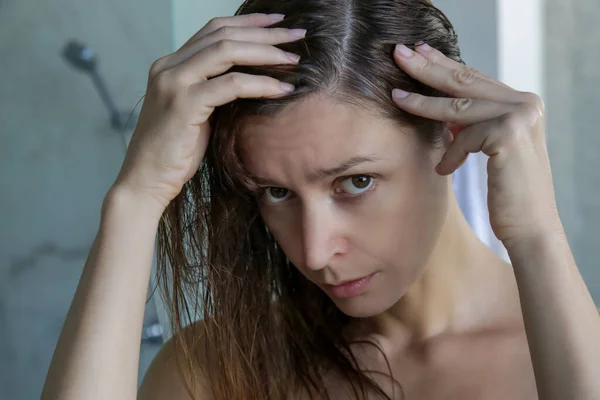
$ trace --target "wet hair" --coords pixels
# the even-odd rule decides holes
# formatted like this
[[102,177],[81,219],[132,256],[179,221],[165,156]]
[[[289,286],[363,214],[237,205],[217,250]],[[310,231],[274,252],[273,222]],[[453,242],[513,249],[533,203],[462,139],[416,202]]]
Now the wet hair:
[[[346,333],[353,318],[342,313],[325,293],[304,277],[285,255],[261,218],[251,184],[238,155],[236,137],[249,117],[273,117],[288,107],[314,95],[323,95],[332,100],[413,128],[423,145],[440,144],[444,124],[405,113],[392,102],[391,93],[394,87],[431,96],[447,96],[411,78],[396,65],[392,56],[395,44],[402,43],[410,47],[426,42],[454,60],[462,62],[453,25],[442,12],[427,0],[246,0],[236,14],[281,13],[287,17],[272,27],[307,28],[305,39],[276,46],[301,56],[300,64],[256,67],[235,66],[231,71],[270,76],[295,85],[296,89],[292,94],[276,99],[239,99],[216,109],[211,118],[212,134],[205,158],[197,172],[167,209],[159,226],[158,258],[159,276],[171,317],[176,346],[185,357],[190,379],[188,387],[190,394],[195,372],[204,365],[215,399],[288,399],[292,394],[307,393],[313,398],[330,398],[324,376],[330,370],[347,381],[357,398],[366,398],[367,391],[390,398],[350,352],[353,341]],[[197,331],[182,328],[197,317],[205,319],[201,332],[205,340],[199,341]],[[210,368],[198,357],[201,352],[209,357]],[[388,363],[389,377],[398,383],[391,370]],[[366,342],[382,352],[376,343]],[[205,349],[198,349],[199,343],[204,343]]]

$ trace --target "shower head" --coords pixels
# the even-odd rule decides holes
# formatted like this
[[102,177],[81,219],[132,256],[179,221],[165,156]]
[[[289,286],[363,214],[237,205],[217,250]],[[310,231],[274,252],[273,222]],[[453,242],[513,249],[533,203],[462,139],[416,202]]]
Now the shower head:
[[104,81],[98,70],[98,58],[95,52],[90,48],[74,40],[70,40],[63,48],[61,54],[68,64],[78,70],[88,73],[103,103],[110,115],[111,127],[116,130],[122,131],[130,126],[126,123],[131,119],[134,127],[137,122],[137,115],[130,115],[130,112],[122,112],[118,110],[112,97],[109,93],[107,86]]
[[72,66],[85,72],[92,73],[96,70],[97,62],[97,58],[95,52],[88,47],[76,41],[72,40],[67,43],[63,49],[62,54],[65,60]]

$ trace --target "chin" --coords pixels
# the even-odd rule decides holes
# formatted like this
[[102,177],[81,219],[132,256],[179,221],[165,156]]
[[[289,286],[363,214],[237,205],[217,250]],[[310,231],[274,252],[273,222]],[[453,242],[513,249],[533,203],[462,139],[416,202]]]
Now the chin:
[[325,292],[340,311],[348,316],[356,318],[367,318],[376,316],[387,311],[400,301],[406,291],[407,287],[402,279],[399,283],[392,284],[381,277],[376,275],[368,288],[361,293],[357,295],[349,297],[337,297],[325,290]]
[[[390,302],[377,296],[377,293],[366,293],[359,296],[344,299],[336,298],[331,298],[331,299],[341,312],[351,317],[358,318],[369,318],[380,314],[386,311],[391,307]],[[392,302],[393,305],[396,302]]]

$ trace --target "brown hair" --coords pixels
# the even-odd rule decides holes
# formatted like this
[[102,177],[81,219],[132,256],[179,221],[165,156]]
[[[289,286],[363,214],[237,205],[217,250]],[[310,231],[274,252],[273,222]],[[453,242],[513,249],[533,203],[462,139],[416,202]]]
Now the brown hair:
[[352,342],[344,333],[352,318],[342,313],[318,287],[306,279],[287,258],[261,219],[249,180],[236,152],[236,137],[246,116],[273,116],[289,105],[316,93],[400,123],[412,125],[424,143],[434,145],[440,142],[442,124],[404,113],[391,100],[391,91],[395,87],[432,96],[446,96],[416,81],[400,70],[392,58],[394,46],[400,42],[410,47],[424,41],[461,63],[455,31],[445,15],[427,0],[246,0],[236,14],[263,13],[282,13],[287,17],[273,27],[307,28],[306,39],[277,46],[301,56],[301,62],[295,66],[233,67],[235,71],[270,76],[295,85],[297,91],[281,99],[241,99],[218,108],[211,118],[213,133],[205,158],[199,170],[167,208],[159,228],[158,258],[159,276],[172,320],[175,344],[184,355],[192,377],[202,363],[197,356],[198,333],[182,327],[198,317],[205,318],[203,334],[212,366],[207,372],[215,399],[286,399],[302,390],[320,398],[329,398],[323,377],[325,371],[334,370],[349,381],[357,398],[369,388],[385,398],[390,398],[359,366],[350,349]]

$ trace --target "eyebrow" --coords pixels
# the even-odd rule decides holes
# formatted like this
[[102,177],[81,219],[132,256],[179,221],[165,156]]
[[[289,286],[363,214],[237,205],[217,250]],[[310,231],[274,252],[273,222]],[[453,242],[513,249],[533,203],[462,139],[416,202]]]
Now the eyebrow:
[[[332,177],[339,175],[356,166],[364,163],[368,163],[380,161],[380,158],[373,156],[355,156],[334,167],[326,169],[320,169],[309,173],[308,180],[312,182]],[[277,183],[269,179],[256,176],[251,177],[258,185],[267,186],[277,186]]]
[[309,180],[313,181],[320,180],[331,177],[339,175],[356,166],[364,163],[375,162],[381,159],[371,156],[357,156],[351,158],[335,167],[327,169],[318,170],[313,172],[309,175]]

